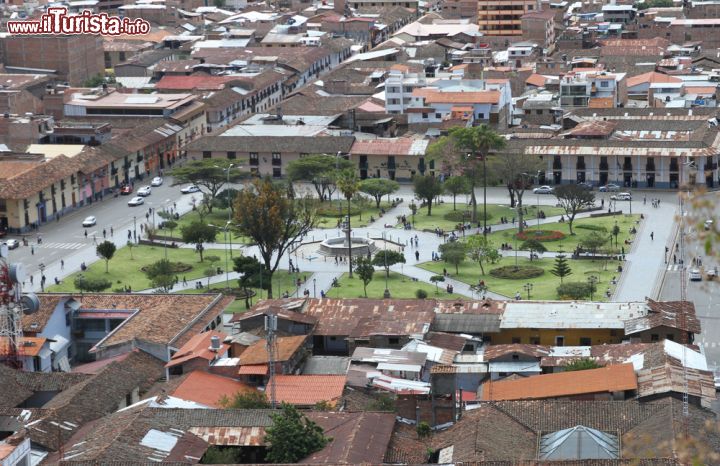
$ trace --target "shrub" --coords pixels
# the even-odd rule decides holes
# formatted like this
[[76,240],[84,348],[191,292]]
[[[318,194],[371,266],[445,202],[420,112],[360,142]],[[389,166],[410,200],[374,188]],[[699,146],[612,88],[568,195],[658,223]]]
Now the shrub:
[[577,229],[582,229],[596,231],[600,232],[607,233],[607,228],[601,225],[587,224],[578,224],[573,227]]
[[[321,216],[328,217],[336,218],[340,217],[344,218],[348,213],[347,203],[343,205],[341,210],[339,210],[337,204],[330,204],[324,203],[325,205],[318,206],[316,209],[317,214]],[[361,211],[361,208],[351,205],[350,212],[352,216],[359,215]]]
[[426,299],[428,295],[427,291],[426,291],[422,289],[417,289],[415,293],[416,298],[421,299]]
[[544,269],[540,267],[527,265],[521,266],[512,266],[506,266],[500,267],[490,270],[490,275],[496,278],[511,279],[526,279],[539,277],[544,274]]
[[[180,273],[187,272],[192,270],[192,266],[188,264],[181,262],[171,262],[170,272],[175,273]],[[140,270],[145,273],[150,267],[150,265],[142,267]]]
[[557,287],[557,293],[560,299],[582,299],[590,296],[595,290],[595,286],[587,282],[566,282]]
[[[451,211],[443,215],[443,219],[454,222],[461,223],[464,221],[469,222],[472,216],[472,211],[467,211],[458,210],[454,211]],[[478,213],[478,219],[482,221],[482,210],[480,209]],[[487,216],[488,221],[493,217],[489,212]]]
[[418,437],[428,437],[431,433],[431,429],[428,423],[424,421],[422,421],[417,425],[416,430]]
[[530,240],[545,241],[555,241],[564,239],[566,235],[563,232],[555,230],[545,230],[527,229],[522,232],[516,234],[517,239],[524,241]]

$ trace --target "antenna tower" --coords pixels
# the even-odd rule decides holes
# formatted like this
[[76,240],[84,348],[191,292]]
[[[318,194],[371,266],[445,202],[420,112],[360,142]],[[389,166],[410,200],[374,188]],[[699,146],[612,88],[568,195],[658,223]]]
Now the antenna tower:
[[276,344],[277,316],[275,315],[266,315],[265,318],[266,342],[266,347],[268,355],[268,373],[269,377],[268,388],[270,399],[271,407],[276,409],[276,397],[275,364]]

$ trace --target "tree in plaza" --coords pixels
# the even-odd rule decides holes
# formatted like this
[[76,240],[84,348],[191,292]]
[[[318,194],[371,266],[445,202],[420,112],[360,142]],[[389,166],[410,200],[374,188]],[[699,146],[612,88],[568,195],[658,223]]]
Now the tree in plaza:
[[356,259],[355,271],[357,275],[363,282],[364,292],[365,298],[367,298],[367,285],[372,281],[375,269],[371,260],[364,257],[360,257]]
[[352,167],[352,163],[344,158],[328,155],[310,155],[295,160],[289,163],[287,167],[287,174],[290,179],[294,181],[306,181],[311,183],[317,192],[318,198],[322,203],[325,199],[330,200],[332,195],[336,188],[336,180],[339,172]]
[[441,275],[435,275],[430,277],[430,281],[435,284],[436,288],[436,294],[439,294],[438,284],[439,282],[443,282],[445,281],[445,277]]
[[163,222],[163,228],[168,230],[170,231],[170,235],[172,238],[173,231],[177,228],[178,224],[176,221],[172,220],[168,220]]
[[254,257],[246,256],[233,257],[233,270],[239,273],[238,285],[243,291],[245,295],[245,304],[246,308],[250,308],[249,300],[250,296],[250,292],[249,288],[256,288],[267,289],[271,282],[271,278],[264,269],[263,264]]
[[456,274],[459,274],[459,264],[463,262],[466,258],[468,249],[466,244],[460,241],[454,241],[442,244],[439,246],[439,250],[442,260],[455,266]]
[[560,205],[565,211],[568,218],[569,233],[574,236],[572,227],[575,218],[578,212],[582,210],[593,206],[595,202],[595,195],[590,191],[584,189],[580,186],[576,184],[565,184],[555,188],[554,193],[557,198]]
[[483,235],[471,235],[467,242],[468,255],[473,261],[477,262],[481,270],[481,274],[485,275],[483,263],[493,264],[500,260],[501,256],[496,247]]
[[534,239],[530,239],[523,242],[520,247],[521,250],[526,250],[530,251],[531,255],[530,260],[532,260],[532,253],[538,253],[538,254],[546,252],[547,248],[539,241]]
[[[337,187],[347,201],[347,207],[348,211],[347,216],[347,220],[348,236],[351,229],[350,218],[351,220],[351,200],[359,192],[359,181],[354,169],[349,168],[340,172],[337,177]],[[348,254],[349,277],[352,278],[353,268],[353,258],[352,254]]]
[[471,222],[477,222],[477,201],[475,195],[475,189],[479,175],[482,173],[483,185],[486,186],[488,172],[486,163],[491,151],[502,149],[505,145],[505,139],[487,125],[466,128],[458,127],[450,129],[449,135],[440,139],[428,147],[428,154],[432,159],[441,161],[450,172],[460,172],[470,180],[471,203],[473,207]]
[[[204,188],[207,192],[209,199],[207,203],[208,212],[212,212],[213,203],[219,193],[228,181],[235,182],[243,178],[245,175],[238,166],[238,161],[225,159],[211,159],[203,159],[189,162],[182,166],[173,169],[171,173],[174,178],[174,184],[192,183]],[[231,163],[234,167],[230,168]]]
[[428,216],[431,216],[432,206],[433,200],[443,192],[443,185],[441,181],[432,175],[416,175],[413,179],[413,184],[416,198],[427,202],[428,210]]
[[581,242],[580,245],[584,248],[591,252],[594,257],[599,249],[608,242],[608,237],[595,231],[591,231]]
[[372,260],[372,264],[375,266],[384,268],[386,273],[386,277],[389,277],[389,270],[391,266],[400,263],[406,263],[405,255],[400,252],[385,249],[378,251]]
[[105,262],[106,268],[106,273],[109,273],[109,262],[115,254],[117,248],[113,242],[108,241],[104,241],[96,246],[96,251],[97,255],[102,258]]
[[498,152],[492,161],[492,169],[503,182],[508,190],[512,207],[516,208],[518,219],[518,232],[524,231],[524,227],[523,218],[524,214],[523,207],[523,198],[525,191],[531,187],[533,178],[537,176],[538,172],[542,170],[544,162],[538,156],[527,154],[521,150],[520,152],[510,151]]
[[248,188],[241,191],[235,201],[235,222],[240,234],[250,238],[257,246],[268,277],[268,298],[272,298],[272,276],[279,266],[282,257],[292,245],[301,239],[315,227],[316,221],[315,212],[309,208],[306,199],[288,199],[286,190],[276,187],[269,178],[254,180]]
[[166,259],[161,259],[146,267],[144,272],[146,276],[150,281],[153,287],[162,289],[165,293],[171,291],[175,283],[175,272],[172,263]]
[[561,285],[557,287],[557,293],[560,298],[566,298],[577,300],[592,297],[592,295],[596,290],[594,283],[584,282],[568,282],[566,283],[561,283]]
[[283,402],[280,413],[271,415],[273,421],[271,426],[266,429],[265,442],[269,446],[265,460],[274,463],[294,463],[323,448],[327,443],[329,439],[325,437],[322,429],[302,414],[292,405]]
[[453,201],[453,210],[456,210],[456,199],[457,195],[462,194],[466,194],[470,193],[470,182],[468,178],[463,176],[452,176],[444,181],[443,185],[445,192],[452,195]]
[[74,280],[74,287],[82,292],[101,292],[111,287],[112,283],[108,280],[104,278],[93,278],[87,277],[83,274],[78,274]]
[[554,267],[550,270],[550,273],[560,278],[560,282],[562,283],[564,278],[572,274],[572,271],[566,258],[564,254],[558,254],[555,259]]
[[615,247],[617,250],[618,244],[618,237],[621,231],[619,226],[618,225],[614,225],[611,231],[611,233],[615,238]]
[[194,244],[196,245],[196,249],[200,255],[200,261],[203,262],[203,254],[204,248],[203,244],[209,242],[213,242],[216,237],[217,231],[216,227],[199,222],[194,222],[181,229],[182,238],[185,243]]
[[215,206],[221,209],[230,209],[232,216],[234,213],[234,200],[239,192],[239,190],[227,187],[218,194],[214,201]]
[[132,240],[128,240],[126,245],[127,245],[129,252],[130,252],[131,260],[134,260],[133,254],[133,250],[136,245],[135,244]]
[[399,185],[396,181],[382,178],[368,178],[360,182],[360,191],[373,197],[376,203],[376,208],[380,208],[381,200],[383,196],[391,194],[399,189]]

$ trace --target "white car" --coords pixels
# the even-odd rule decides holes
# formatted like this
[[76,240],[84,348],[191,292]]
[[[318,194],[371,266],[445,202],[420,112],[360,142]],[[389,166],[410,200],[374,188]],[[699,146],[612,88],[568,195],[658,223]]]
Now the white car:
[[128,206],[138,206],[143,204],[144,202],[144,198],[142,197],[135,197],[129,200],[128,202]]
[[144,186],[140,188],[139,189],[137,193],[138,195],[143,197],[148,196],[151,194],[151,187],[149,186]]
[[155,187],[160,186],[163,184],[163,178],[159,177],[154,177],[151,182],[151,186]]
[[702,281],[702,276],[699,269],[691,269],[689,273],[689,277],[690,281]]
[[610,199],[614,200],[631,201],[632,199],[631,193],[627,192],[621,192],[619,193],[611,196]]
[[552,194],[553,192],[553,188],[549,186],[545,185],[544,185],[537,188],[534,188],[533,191],[534,194]]
[[704,229],[707,231],[711,229],[713,227],[714,221],[713,219],[709,219],[704,222]]
[[197,186],[195,185],[191,185],[181,189],[181,193],[186,194],[199,192],[200,190],[201,189]]
[[5,241],[5,243],[9,250],[15,249],[19,247],[20,244],[18,240],[16,239],[9,239]]
[[88,216],[83,220],[82,225],[84,227],[90,227],[96,225],[96,217],[94,216]]

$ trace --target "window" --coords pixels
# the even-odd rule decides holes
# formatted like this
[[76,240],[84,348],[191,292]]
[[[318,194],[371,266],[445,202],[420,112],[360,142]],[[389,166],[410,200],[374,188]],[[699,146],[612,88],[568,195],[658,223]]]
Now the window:
[[211,158],[211,151],[203,151],[202,155],[203,159],[206,159]]
[[425,119],[427,119],[429,114],[424,112],[422,114],[422,118]]
[[236,159],[236,152],[234,151],[228,151],[227,154],[227,158],[230,159]]
[[274,167],[273,170],[273,177],[275,178],[279,178],[282,176],[281,173],[281,168],[277,167]]
[[521,338],[517,337],[512,337],[512,344],[520,344],[521,342]]
[[541,344],[540,343],[540,338],[538,337],[530,337],[530,344],[537,345]]
[[259,165],[259,160],[258,153],[251,152],[249,155],[249,162],[251,166],[255,166]]
[[667,340],[674,341],[674,335],[672,334],[667,334],[666,337]]
[[515,354],[512,355],[512,360],[519,360],[519,355]]
[[400,344],[399,343],[399,337],[389,337],[388,340],[389,344],[394,345]]
[[485,119],[485,114],[483,113],[478,113],[478,119],[482,119],[481,120]]
[[591,340],[591,338],[585,337],[580,337],[579,342],[581,347],[582,346],[590,346],[592,345]]
[[128,406],[132,405],[132,393],[128,393],[125,398],[125,402],[126,406]]
[[442,118],[442,114],[440,113],[435,113],[435,117],[436,119],[440,119]]
[[280,153],[274,153],[276,152],[272,153],[272,165],[277,166],[278,166],[282,164],[281,155]]
[[556,336],[555,339],[555,346],[564,346],[564,336]]
[[600,83],[600,87],[609,87],[609,81],[601,81]]
[[657,334],[651,334],[651,341],[655,342],[659,341],[659,335]]

